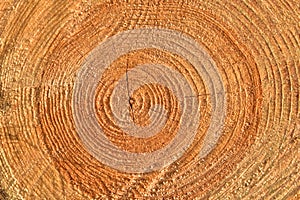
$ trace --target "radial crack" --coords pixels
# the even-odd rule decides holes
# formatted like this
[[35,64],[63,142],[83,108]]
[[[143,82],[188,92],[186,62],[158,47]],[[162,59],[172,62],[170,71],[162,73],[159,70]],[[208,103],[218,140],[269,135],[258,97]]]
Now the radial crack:
[[132,112],[132,116],[134,122],[135,121],[133,113],[133,106],[131,100],[129,89],[129,85],[128,70],[128,61],[127,59],[126,66],[126,76],[127,90],[128,100],[130,108],[130,111]]

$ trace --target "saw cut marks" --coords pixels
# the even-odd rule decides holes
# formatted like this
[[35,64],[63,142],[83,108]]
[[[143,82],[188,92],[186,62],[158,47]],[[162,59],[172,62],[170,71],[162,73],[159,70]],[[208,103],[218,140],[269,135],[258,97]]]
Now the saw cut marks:
[[7,199],[234,199],[298,199],[300,183],[299,169],[300,107],[299,91],[300,69],[300,42],[299,31],[300,9],[297,1],[290,0],[280,1],[188,1],[46,1],[42,0],[31,2],[21,0],[0,2],[0,145],[0,198]]

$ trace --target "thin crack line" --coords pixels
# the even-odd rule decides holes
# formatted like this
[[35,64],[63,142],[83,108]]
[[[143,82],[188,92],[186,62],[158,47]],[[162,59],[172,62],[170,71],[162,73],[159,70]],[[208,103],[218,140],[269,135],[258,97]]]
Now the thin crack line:
[[133,110],[133,106],[131,100],[129,90],[129,86],[128,71],[128,60],[127,58],[126,67],[126,76],[127,90],[128,100],[130,108],[130,109],[132,113],[133,122],[135,122]]

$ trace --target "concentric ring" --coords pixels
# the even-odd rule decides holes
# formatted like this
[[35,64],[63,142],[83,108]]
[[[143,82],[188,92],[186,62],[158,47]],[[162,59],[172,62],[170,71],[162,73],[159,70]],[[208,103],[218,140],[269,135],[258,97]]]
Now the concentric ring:
[[[197,132],[199,118],[197,93],[191,89],[186,81],[177,86],[171,84],[177,80],[184,81],[184,77],[174,70],[166,73],[169,76],[173,76],[170,82],[163,82],[167,77],[160,77],[155,79],[155,83],[161,84],[172,90],[180,103],[180,107],[184,109],[180,121],[180,127],[175,137],[170,144],[163,148],[150,153],[132,153],[121,150],[115,146],[105,137],[96,117],[96,113],[94,101],[97,85],[102,82],[101,77],[107,67],[120,56],[134,50],[146,48],[156,48],[165,50],[181,56],[187,59],[196,69],[208,87],[211,97],[213,110],[211,123],[204,141],[204,146],[200,154],[201,157],[205,156],[217,142],[221,134],[225,116],[225,93],[221,78],[218,73],[213,61],[206,52],[189,37],[181,33],[170,30],[169,29],[136,29],[123,32],[106,40],[93,50],[78,73],[75,84],[74,91],[73,109],[75,122],[78,133],[89,152],[101,162],[114,168],[127,172],[147,172],[159,169],[175,161],[185,152],[191,144]],[[164,71],[165,66],[146,65],[136,67],[147,72],[156,75],[156,71]],[[128,98],[126,89],[121,93],[116,94],[122,98],[118,101],[124,102]],[[134,90],[138,89],[141,85],[137,84],[128,90],[130,97]],[[129,119],[129,111],[123,115]],[[154,84],[151,80],[149,83],[145,82],[143,84]],[[126,80],[126,75],[123,73],[123,80]],[[184,98],[188,96],[196,98]]]
[[[139,1],[35,1],[21,1],[5,0],[0,6],[0,176],[0,198],[7,199],[228,199],[299,199],[299,136],[300,130],[299,72],[300,43],[299,32],[300,8],[296,0],[237,1],[201,1],[197,0]],[[196,134],[177,146],[184,150],[171,149],[179,154],[168,160],[169,152],[163,152],[160,156],[166,163],[159,162],[155,169],[144,162],[141,169],[132,162],[136,169],[131,171],[110,163],[116,160],[106,148],[101,155],[110,157],[107,162],[97,159],[99,140],[92,137],[86,140],[88,134],[95,134],[97,138],[104,138],[120,152],[131,154],[151,155],[173,144],[182,126],[187,126],[182,119],[189,114],[189,109],[198,114],[198,121],[195,120]],[[210,73],[198,73],[196,64],[189,59],[192,47],[199,48],[211,59],[217,73],[216,80],[220,80],[222,88],[213,88]],[[209,137],[208,132],[219,104],[218,98],[224,99],[225,118],[219,125],[222,134]],[[127,35],[141,42],[149,38],[156,45],[135,44],[126,50],[119,50],[121,41],[129,41]],[[88,99],[74,92],[81,85],[94,93],[87,93]],[[91,117],[102,132],[93,132],[89,126],[83,125],[89,123]],[[105,59],[119,52],[118,56],[104,65],[98,64],[99,58]],[[85,66],[89,73],[85,81],[79,80]],[[86,107],[92,116],[82,119],[78,112],[87,112]],[[78,125],[85,128],[84,140],[79,136]],[[105,49],[102,45],[109,42],[116,47]],[[194,110],[187,107],[185,101],[194,103]],[[142,30],[153,35],[140,38]],[[95,51],[99,46],[103,49],[102,53]],[[93,142],[90,148],[86,142]],[[208,68],[203,62],[203,69]]]

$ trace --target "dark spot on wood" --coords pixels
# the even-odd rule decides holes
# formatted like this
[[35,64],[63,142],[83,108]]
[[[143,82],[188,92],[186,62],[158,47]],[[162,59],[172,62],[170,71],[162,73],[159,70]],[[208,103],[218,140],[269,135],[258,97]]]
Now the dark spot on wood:
[[11,104],[10,103],[6,101],[1,101],[0,99],[0,110],[5,111],[7,111],[11,106]]
[[9,195],[7,193],[4,189],[0,188],[0,199],[3,200],[8,200],[9,199]]
[[11,106],[10,102],[6,100],[8,99],[5,97],[4,91],[2,85],[2,83],[0,83],[0,111],[4,111],[4,112],[8,110]]

